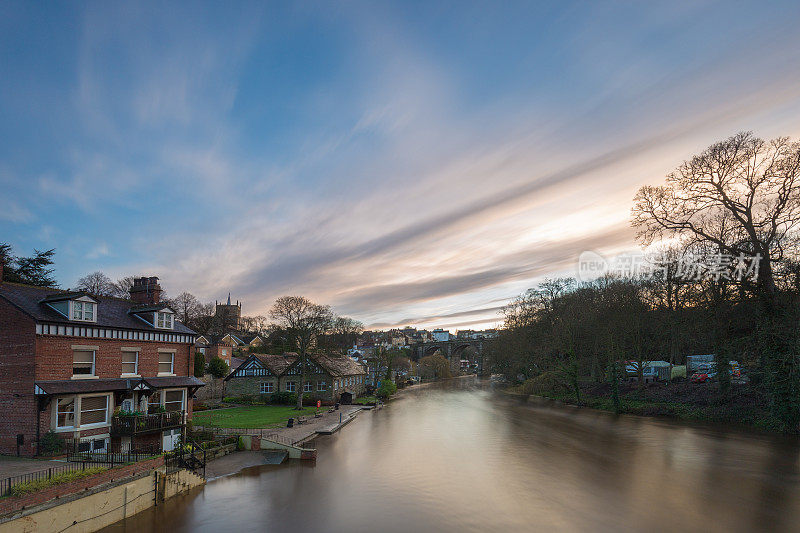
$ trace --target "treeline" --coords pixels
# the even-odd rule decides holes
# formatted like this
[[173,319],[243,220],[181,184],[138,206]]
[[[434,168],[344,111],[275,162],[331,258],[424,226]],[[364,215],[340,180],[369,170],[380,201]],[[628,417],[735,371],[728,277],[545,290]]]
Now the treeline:
[[609,382],[609,393],[618,403],[620,378],[627,361],[636,361],[640,380],[643,363],[659,359],[683,365],[687,355],[715,353],[719,379],[714,392],[722,403],[730,396],[729,360],[737,360],[745,367],[751,386],[768,399],[771,412],[786,431],[797,431],[800,426],[800,271],[797,226],[800,221],[800,144],[783,138],[765,141],[743,132],[714,145],[668,174],[664,185],[642,187],[634,199],[632,221],[642,245],[657,253],[651,269],[632,276],[612,272],[587,283],[565,278],[547,280],[515,299],[505,310],[505,325],[491,351],[492,371],[503,373],[513,381],[536,380],[571,389],[579,402],[582,382]]

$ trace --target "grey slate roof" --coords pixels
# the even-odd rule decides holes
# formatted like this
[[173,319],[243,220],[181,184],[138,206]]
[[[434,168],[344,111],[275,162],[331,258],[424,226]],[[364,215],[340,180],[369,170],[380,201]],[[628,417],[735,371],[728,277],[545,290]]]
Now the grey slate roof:
[[147,323],[128,312],[138,304],[128,300],[104,296],[88,295],[98,302],[97,309],[97,321],[92,323],[70,320],[43,303],[46,298],[61,297],[77,293],[50,288],[39,287],[8,282],[1,282],[0,287],[0,298],[4,299],[38,322],[51,323],[71,324],[84,326],[111,327],[145,331],[168,332],[186,334],[197,334],[176,320],[172,330],[159,329]]

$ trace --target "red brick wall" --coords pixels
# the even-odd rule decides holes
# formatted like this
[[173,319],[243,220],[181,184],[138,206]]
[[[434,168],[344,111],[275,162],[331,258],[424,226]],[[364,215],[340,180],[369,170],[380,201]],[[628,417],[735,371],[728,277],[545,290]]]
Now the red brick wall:
[[9,454],[16,454],[16,434],[23,434],[25,441],[20,451],[22,455],[32,455],[35,451],[36,419],[36,399],[34,393],[34,376],[35,324],[33,320],[2,298],[0,298],[0,323],[2,327],[0,334],[0,414],[0,453]]
[[36,380],[70,379],[72,375],[73,355],[72,345],[98,346],[99,350],[95,353],[95,374],[101,378],[120,378],[122,371],[122,347],[140,347],[138,373],[143,377],[155,377],[158,373],[158,348],[175,349],[174,373],[179,376],[193,375],[193,363],[190,371],[189,366],[191,346],[186,344],[148,341],[55,336],[40,335],[36,337]]
[[27,507],[38,505],[54,499],[96,487],[105,483],[130,477],[164,466],[164,457],[160,456],[155,458],[128,465],[107,470],[98,474],[74,481],[53,486],[37,492],[23,496],[7,498],[0,500],[0,516],[15,512]]

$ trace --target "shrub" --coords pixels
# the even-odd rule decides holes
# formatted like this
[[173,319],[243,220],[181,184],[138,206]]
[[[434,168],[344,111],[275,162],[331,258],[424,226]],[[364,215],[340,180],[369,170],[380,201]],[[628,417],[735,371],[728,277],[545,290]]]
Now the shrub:
[[40,454],[47,456],[52,456],[62,452],[64,441],[58,437],[54,431],[50,430],[41,438],[40,447]]
[[48,479],[42,479],[18,483],[11,486],[9,492],[11,496],[20,496],[32,493],[56,485],[80,479],[105,471],[108,468],[102,467],[97,467],[79,471],[64,472],[55,475]]
[[199,352],[196,352],[194,362],[194,376],[199,378],[203,376],[205,371],[205,355]]
[[566,392],[570,389],[562,377],[555,372],[546,372],[525,381],[522,386],[522,393],[527,394],[540,395],[550,393],[561,393]]
[[270,403],[274,404],[287,405],[296,405],[298,397],[296,393],[287,391],[280,391],[271,394]]
[[397,387],[393,381],[384,378],[377,390],[375,391],[375,395],[380,398],[385,400],[395,393],[397,391]]
[[217,378],[222,378],[226,376],[229,372],[229,368],[226,362],[220,358],[215,355],[211,360],[208,365],[208,373]]

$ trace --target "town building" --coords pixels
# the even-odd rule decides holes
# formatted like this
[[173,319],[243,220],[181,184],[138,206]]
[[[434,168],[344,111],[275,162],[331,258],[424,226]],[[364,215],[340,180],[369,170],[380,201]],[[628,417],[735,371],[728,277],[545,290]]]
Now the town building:
[[174,311],[160,300],[162,290],[156,277],[136,278],[130,290],[130,300],[5,282],[0,278],[0,408],[4,414],[0,422],[0,453],[31,456],[37,454],[42,437],[51,430],[61,439],[74,441],[81,450],[96,451],[108,449],[109,445],[174,447],[191,413],[193,393],[204,383],[192,376],[194,332],[176,320]]
[[435,342],[445,342],[451,340],[451,335],[449,332],[442,329],[435,329],[431,331],[432,340]]
[[209,363],[214,356],[218,357],[223,360],[230,366],[234,357],[238,355],[242,356],[251,349],[263,346],[264,340],[260,335],[247,333],[235,332],[231,332],[223,334],[208,334],[198,336],[195,343],[197,352],[204,354],[205,362]]
[[[225,395],[230,396],[253,395],[270,395],[278,391],[299,392],[302,371],[300,359],[294,352],[281,355],[265,354],[252,354],[226,378]],[[339,402],[348,403],[364,393],[366,371],[362,365],[343,355],[309,354],[306,359],[306,379],[303,386],[304,398],[330,403]]]

